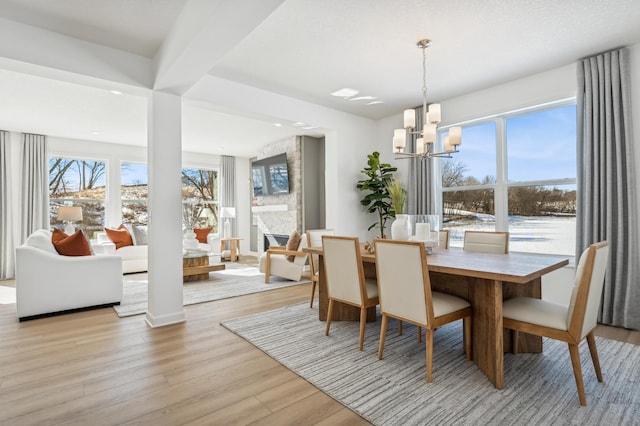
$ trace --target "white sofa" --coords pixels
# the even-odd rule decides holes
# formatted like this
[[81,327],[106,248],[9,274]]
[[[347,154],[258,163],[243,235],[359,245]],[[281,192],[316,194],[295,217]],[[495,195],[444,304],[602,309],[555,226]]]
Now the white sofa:
[[54,313],[77,309],[118,304],[122,301],[123,294],[122,263],[120,257],[112,255],[72,256],[59,255],[51,241],[51,231],[40,229],[29,236],[24,245],[16,248],[16,309],[19,320],[30,319]]
[[[96,237],[96,241],[91,243],[95,253],[106,254],[114,254],[122,258],[122,271],[124,274],[131,273],[146,272],[148,269],[148,244],[136,245],[127,246],[116,249],[114,244],[108,238],[105,232],[99,232]],[[199,243],[198,249],[208,252],[212,255],[217,254],[212,252],[212,248],[220,247],[220,240],[218,234],[209,234],[207,237],[208,244]]]

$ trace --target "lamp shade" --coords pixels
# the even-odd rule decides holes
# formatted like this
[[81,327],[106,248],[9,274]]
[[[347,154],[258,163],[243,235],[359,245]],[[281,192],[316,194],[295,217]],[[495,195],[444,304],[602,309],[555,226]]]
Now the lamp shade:
[[83,218],[82,213],[82,207],[66,206],[60,206],[58,209],[57,219],[61,221],[82,221]]
[[220,216],[223,218],[235,218],[236,216],[236,209],[233,207],[222,207]]

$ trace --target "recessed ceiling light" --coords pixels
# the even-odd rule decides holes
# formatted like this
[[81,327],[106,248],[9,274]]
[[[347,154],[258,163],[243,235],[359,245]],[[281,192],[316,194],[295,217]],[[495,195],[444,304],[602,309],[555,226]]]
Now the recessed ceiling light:
[[350,97],[357,95],[359,91],[354,89],[348,88],[344,88],[331,93],[332,96],[347,98]]
[[99,135],[101,133],[98,131],[94,130],[90,132],[92,133],[91,134],[95,135]]
[[221,150],[219,151],[225,150],[225,147],[217,147],[217,150]]
[[123,92],[116,90],[110,90],[111,93],[117,95],[121,95]]
[[319,127],[320,126],[304,126],[306,127],[302,127],[302,129],[307,130],[315,129]]
[[368,103],[365,105],[370,105],[379,104],[383,103],[383,101],[373,101]]
[[273,123],[273,125],[277,127],[281,127],[283,125],[280,123]]
[[306,123],[302,122],[297,122],[292,124],[294,125],[292,126],[298,127],[302,127],[307,125]]
[[371,100],[376,99],[376,97],[370,96],[360,96],[358,97],[350,98],[349,101],[366,100]]

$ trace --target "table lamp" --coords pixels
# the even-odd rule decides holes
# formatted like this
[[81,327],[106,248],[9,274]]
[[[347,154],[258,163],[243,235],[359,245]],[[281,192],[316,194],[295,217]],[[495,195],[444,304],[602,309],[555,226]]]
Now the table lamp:
[[224,240],[232,237],[231,226],[229,219],[236,218],[236,212],[234,207],[222,207],[220,217],[225,218],[223,236]]
[[73,221],[83,221],[82,211],[82,207],[66,206],[60,206],[58,209],[57,219],[66,223],[64,231],[67,235],[72,235],[75,231]]

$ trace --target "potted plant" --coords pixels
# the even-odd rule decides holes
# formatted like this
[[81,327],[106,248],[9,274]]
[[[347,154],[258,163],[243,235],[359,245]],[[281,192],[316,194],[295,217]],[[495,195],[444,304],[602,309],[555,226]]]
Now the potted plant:
[[394,217],[395,213],[392,205],[388,185],[391,181],[393,177],[393,172],[397,171],[397,167],[393,167],[389,164],[380,162],[380,156],[379,152],[374,152],[368,155],[368,166],[361,171],[367,178],[357,182],[357,188],[361,191],[367,191],[365,197],[361,200],[361,204],[366,207],[368,212],[378,214],[378,220],[369,226],[368,230],[378,226],[380,231],[380,239],[385,237],[384,230],[386,222],[389,217]]
[[391,199],[391,203],[394,211],[394,217],[396,218],[392,224],[391,229],[391,238],[399,240],[408,240],[410,235],[410,228],[409,215],[405,214],[405,207],[407,199],[407,193],[400,181],[393,179],[388,183],[388,188]]
[[392,179],[388,186],[391,202],[395,215],[404,214],[404,211],[407,199],[407,193],[400,181],[396,179]]

